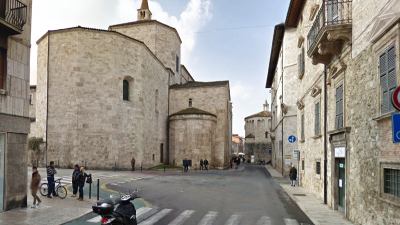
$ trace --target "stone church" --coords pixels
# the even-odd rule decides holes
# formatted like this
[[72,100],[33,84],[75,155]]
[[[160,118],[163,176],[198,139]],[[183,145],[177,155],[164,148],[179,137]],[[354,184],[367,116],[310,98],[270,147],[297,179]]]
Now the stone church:
[[69,167],[77,163],[99,169],[127,169],[131,167],[131,158],[135,158],[137,167],[148,168],[162,163],[180,166],[184,158],[192,160],[193,167],[197,167],[200,159],[208,159],[211,167],[220,168],[226,167],[230,157],[232,126],[232,112],[229,81],[205,82],[196,82],[185,66],[181,64],[181,39],[178,30],[153,19],[147,0],[143,0],[139,9],[137,21],[109,26],[108,30],[77,27],[49,31],[38,40],[38,64],[36,88],[31,88],[31,95],[34,99],[30,137],[41,137],[45,141],[41,162],[55,161],[60,167]]

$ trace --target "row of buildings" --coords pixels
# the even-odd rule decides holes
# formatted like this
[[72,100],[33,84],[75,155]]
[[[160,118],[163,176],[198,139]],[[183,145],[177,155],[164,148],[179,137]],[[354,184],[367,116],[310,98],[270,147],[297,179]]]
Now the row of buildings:
[[391,117],[395,110],[391,103],[391,95],[400,82],[400,0],[366,0],[362,1],[342,0],[291,0],[285,23],[275,26],[271,52],[266,87],[270,89],[272,97],[272,127],[273,145],[272,162],[274,167],[287,176],[291,164],[298,167],[300,185],[313,193],[333,209],[338,211],[355,224],[370,225],[389,225],[400,224],[400,145],[393,144]]

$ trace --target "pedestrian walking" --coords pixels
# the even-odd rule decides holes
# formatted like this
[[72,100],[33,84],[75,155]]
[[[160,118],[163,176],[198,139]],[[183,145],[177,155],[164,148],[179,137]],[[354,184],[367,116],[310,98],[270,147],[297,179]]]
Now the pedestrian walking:
[[203,159],[200,159],[200,170],[203,170],[204,168],[204,163]]
[[36,166],[33,166],[32,171],[32,177],[30,186],[32,197],[33,195],[33,206],[32,204],[31,208],[36,208],[40,205],[41,201],[42,200],[38,197],[37,192],[38,192],[41,180],[41,177],[38,171]]
[[48,188],[48,192],[47,197],[50,198],[57,196],[56,192],[55,191],[55,186],[54,175],[58,172],[55,169],[54,165],[54,161],[51,161],[49,166],[47,168],[47,174]]
[[204,166],[205,170],[209,171],[208,170],[208,165],[209,163],[207,159],[205,159],[204,162]]
[[291,186],[293,186],[294,187],[296,183],[297,177],[297,170],[293,164],[290,170],[289,175],[291,182]]
[[80,167],[80,172],[78,176],[78,182],[79,192],[79,196],[78,200],[83,201],[84,194],[83,190],[86,180],[86,179],[88,176],[85,171],[85,168],[84,167]]
[[131,162],[132,171],[135,171],[135,159],[136,158],[132,157]]
[[73,193],[71,197],[76,197],[76,195],[78,191],[78,177],[80,172],[80,168],[78,164],[77,163],[74,167],[74,170],[72,174],[72,183]]

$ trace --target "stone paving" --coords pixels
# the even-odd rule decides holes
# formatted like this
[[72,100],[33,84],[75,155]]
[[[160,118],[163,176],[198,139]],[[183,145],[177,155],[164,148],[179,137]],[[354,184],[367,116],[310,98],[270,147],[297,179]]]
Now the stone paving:
[[331,209],[315,196],[303,188],[298,186],[294,187],[290,186],[289,180],[282,177],[282,175],[271,166],[267,164],[266,168],[271,175],[280,185],[296,203],[311,220],[316,225],[355,225],[349,221],[340,213]]

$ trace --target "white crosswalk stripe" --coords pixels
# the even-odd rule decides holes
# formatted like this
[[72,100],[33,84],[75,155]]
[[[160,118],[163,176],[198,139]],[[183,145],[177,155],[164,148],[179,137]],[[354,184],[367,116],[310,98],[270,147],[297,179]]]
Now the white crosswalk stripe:
[[202,219],[199,224],[200,225],[209,225],[213,224],[213,223],[216,218],[218,214],[218,212],[213,211],[209,211]]
[[300,224],[296,221],[298,220],[292,219],[284,219],[285,224],[288,225],[298,225]]
[[232,215],[225,224],[226,225],[239,225],[240,220],[241,216],[239,215]]
[[261,217],[258,221],[257,224],[258,225],[271,225],[271,221],[270,217],[266,216]]
[[139,225],[152,225],[156,223],[171,212],[173,210],[171,209],[165,209],[161,210],[161,211],[157,213],[153,216],[146,220],[140,223]]
[[184,211],[176,218],[171,222],[170,221],[169,225],[180,225],[184,224],[185,221],[191,217],[191,215],[196,211],[190,210],[186,210]]

